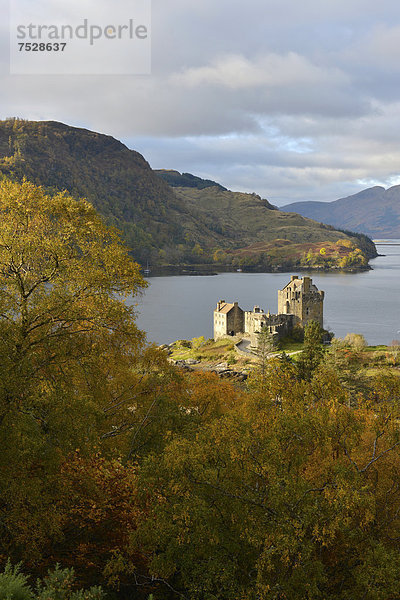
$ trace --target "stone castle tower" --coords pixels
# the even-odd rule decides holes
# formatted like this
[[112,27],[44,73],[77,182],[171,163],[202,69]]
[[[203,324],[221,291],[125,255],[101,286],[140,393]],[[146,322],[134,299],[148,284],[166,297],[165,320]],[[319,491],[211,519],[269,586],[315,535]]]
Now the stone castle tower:
[[296,325],[303,327],[311,320],[318,322],[323,328],[323,308],[324,292],[318,290],[310,277],[300,278],[295,274],[291,280],[282,290],[278,290],[278,314],[265,313],[258,305],[251,311],[244,311],[238,306],[238,302],[228,303],[224,300],[219,301],[213,314],[214,328],[214,340],[229,335],[246,334],[253,337],[265,327],[271,335],[280,339],[290,334]]
[[311,320],[317,321],[323,328],[323,308],[324,292],[319,290],[312,282],[310,277],[299,278],[298,276],[293,275],[290,282],[281,290],[278,291],[278,314],[293,314],[298,324],[304,327]]

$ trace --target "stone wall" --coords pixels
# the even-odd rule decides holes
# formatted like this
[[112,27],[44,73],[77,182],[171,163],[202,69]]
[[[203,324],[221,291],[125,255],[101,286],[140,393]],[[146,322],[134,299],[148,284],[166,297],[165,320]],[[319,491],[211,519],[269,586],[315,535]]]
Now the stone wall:
[[278,313],[283,314],[290,314],[294,315],[298,323],[303,326],[312,320],[317,321],[323,328],[323,308],[324,292],[318,290],[310,277],[299,278],[298,276],[292,276],[289,284],[282,290],[278,290]]
[[263,312],[247,311],[245,313],[245,332],[251,335],[261,331],[265,326],[270,334],[278,334],[279,339],[288,335],[289,335],[293,328],[293,327],[296,320],[293,314],[267,314]]
[[233,304],[228,304],[221,300],[217,305],[217,307],[213,314],[214,320],[214,340],[227,335],[234,335],[244,332],[244,311],[238,306],[238,302],[234,302]]
[[223,313],[217,312],[219,311],[214,311],[214,325],[213,329],[214,333],[214,338],[215,340],[226,335],[227,335],[227,315]]

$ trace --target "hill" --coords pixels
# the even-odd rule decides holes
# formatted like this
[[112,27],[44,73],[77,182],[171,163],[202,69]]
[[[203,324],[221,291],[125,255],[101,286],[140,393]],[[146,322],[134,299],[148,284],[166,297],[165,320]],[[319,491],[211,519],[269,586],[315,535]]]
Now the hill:
[[[224,243],[214,254],[217,260],[236,266],[261,267],[266,270],[278,266],[288,269],[293,266],[308,267],[344,267],[357,266],[360,255],[348,257],[356,247],[360,248],[366,257],[371,258],[377,255],[375,247],[366,236],[336,230],[332,227],[313,221],[298,214],[281,212],[266,200],[257,195],[228,191],[223,191],[214,187],[204,189],[176,188],[175,193],[183,200],[191,215],[206,226],[214,238],[216,244],[220,243],[222,235]],[[186,230],[190,231],[190,223],[183,222]]]
[[[0,121],[0,176],[21,180],[23,177],[51,191],[67,190],[73,197],[86,197],[109,222],[120,228],[136,259],[142,262],[150,261],[152,265],[178,265],[191,263],[247,265],[271,268],[304,264],[331,267],[341,261],[345,258],[334,250],[322,256],[319,251],[340,239],[348,240],[347,255],[352,254],[350,264],[365,264],[365,258],[354,255],[357,246],[370,258],[375,252],[374,246],[369,242],[297,215],[283,213],[257,195],[231,192],[214,182],[176,171],[153,171],[142,155],[109,136],[55,122],[33,122],[15,119]],[[300,260],[298,249],[299,244],[306,244]],[[308,254],[316,254],[313,258],[306,259],[306,246]],[[259,244],[268,244],[261,250]]]
[[400,186],[396,186],[386,189],[380,186],[375,186],[350,196],[331,202],[301,202],[289,204],[283,207],[282,210],[295,212],[309,218],[328,223],[335,227],[349,229],[353,231],[362,232],[373,237],[400,238]]
[[225,187],[211,180],[203,179],[189,173],[181,173],[175,170],[158,169],[153,171],[172,187],[185,187],[201,189],[212,187],[216,187],[221,190],[228,190]]
[[[240,245],[247,245],[255,242],[268,241],[279,238],[295,242],[338,240],[338,232],[320,223],[312,221],[297,214],[280,212],[266,200],[255,194],[251,194],[228,191],[224,191],[215,187],[202,190],[187,188],[176,188],[175,193],[185,204],[189,208],[190,213],[207,225],[207,228],[235,241]],[[190,227],[188,222],[185,227]]]
[[168,185],[155,175],[143,156],[128,148],[112,137],[54,122],[33,122],[17,120],[0,121],[0,173],[21,180],[24,176],[29,180],[52,191],[65,189],[75,197],[85,197],[113,224],[121,229],[134,254],[142,261],[152,249],[161,247],[172,242],[176,244],[184,243],[184,232],[178,217],[185,212],[185,208]]

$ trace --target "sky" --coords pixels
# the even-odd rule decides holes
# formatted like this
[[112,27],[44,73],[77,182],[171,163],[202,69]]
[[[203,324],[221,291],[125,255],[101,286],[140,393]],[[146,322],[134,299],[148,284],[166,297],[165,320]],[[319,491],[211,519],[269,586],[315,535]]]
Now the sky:
[[[0,119],[14,116],[35,120],[54,120],[111,135],[143,154],[153,168],[175,169],[215,180],[232,190],[257,193],[279,206],[292,202],[308,200],[331,201],[375,185],[389,186],[400,184],[400,3],[396,0],[248,0],[152,0],[152,67],[149,75],[9,75],[9,0],[0,0]],[[51,3],[55,14],[66,8],[82,18],[100,4],[92,0],[43,0]],[[118,0],[129,13],[132,0]],[[118,59],[128,66],[130,58],[127,53]],[[31,5],[41,6],[42,0],[30,0]]]

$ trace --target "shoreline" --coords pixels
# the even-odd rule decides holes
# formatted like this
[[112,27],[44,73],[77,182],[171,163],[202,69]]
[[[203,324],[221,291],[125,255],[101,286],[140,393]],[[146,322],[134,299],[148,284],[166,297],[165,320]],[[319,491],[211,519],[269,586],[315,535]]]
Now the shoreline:
[[244,273],[291,273],[297,270],[298,271],[314,273],[336,273],[340,272],[347,273],[357,273],[374,270],[369,264],[362,267],[346,268],[332,267],[328,268],[324,267],[311,267],[296,265],[288,267],[283,267],[279,266],[269,269],[253,267],[243,267],[240,269],[226,265],[211,265],[168,265],[151,267],[148,273],[145,272],[146,269],[141,268],[141,273],[145,278],[150,277],[177,276],[214,276],[225,273],[233,273],[237,272]]

